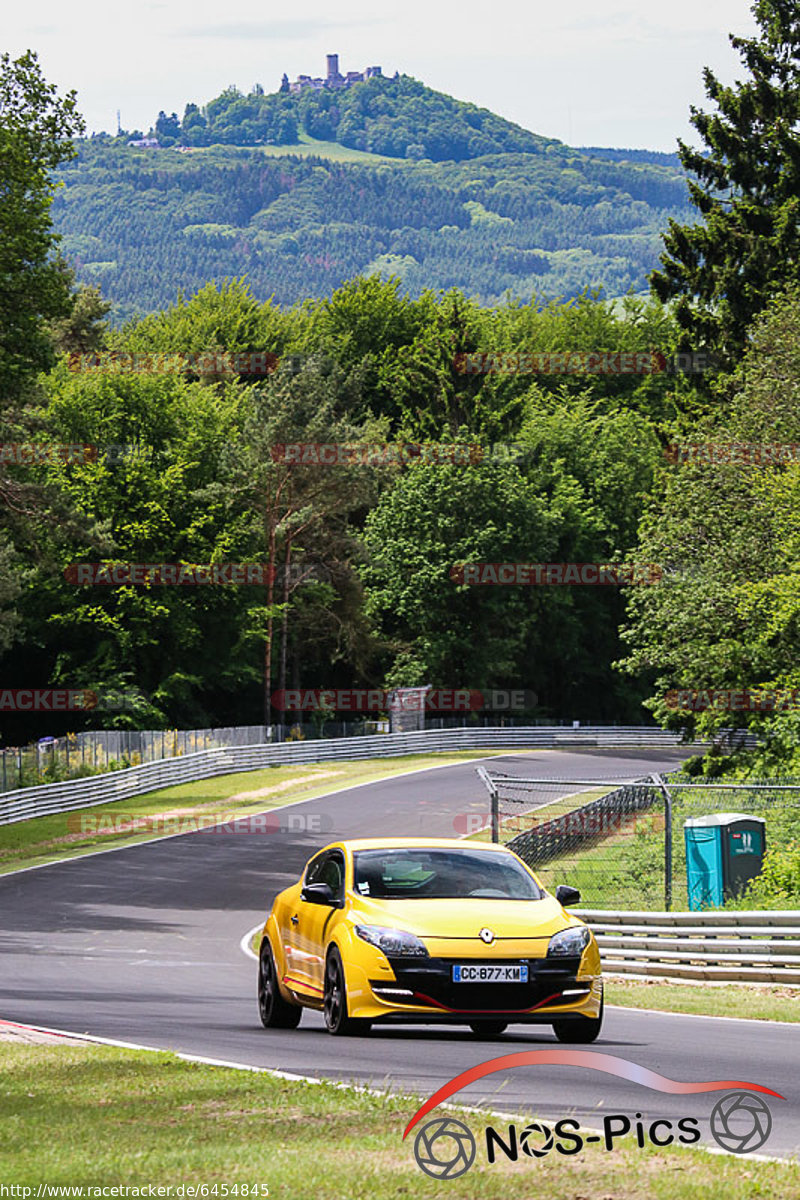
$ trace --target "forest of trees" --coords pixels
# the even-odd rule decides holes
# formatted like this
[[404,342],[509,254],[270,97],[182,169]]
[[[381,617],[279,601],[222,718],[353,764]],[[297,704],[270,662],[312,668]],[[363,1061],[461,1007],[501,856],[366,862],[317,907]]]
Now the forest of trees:
[[[49,717],[48,728],[107,723],[148,727],[254,723],[262,717],[265,636],[270,638],[272,688],[384,687],[407,682],[486,690],[524,688],[539,696],[533,717],[598,721],[701,721],[710,717],[673,713],[663,698],[674,687],[796,686],[796,613],[791,586],[799,524],[798,463],[748,467],[676,462],[665,451],[674,442],[800,442],[799,298],[778,298],[753,328],[753,347],[731,375],[466,373],[463,355],[483,351],[542,353],[567,350],[673,351],[680,333],[664,305],[631,300],[620,310],[586,296],[573,303],[481,307],[455,291],[407,298],[395,282],[373,278],[351,281],[325,299],[288,308],[256,300],[243,281],[206,286],[190,299],[114,331],[103,328],[101,302],[92,292],[76,292],[74,320],[59,323],[59,360],[39,381],[38,441],[99,447],[89,461],[4,465],[5,474],[62,511],[62,519],[16,523],[6,565],[17,586],[5,595],[4,678],[110,691],[138,690],[143,702],[123,712]],[[453,580],[452,565],[465,562],[604,562],[624,560],[662,564],[664,580],[649,587],[470,587]],[[76,586],[74,563],[185,563],[268,562],[280,567],[273,587]],[[319,464],[283,461],[273,448],[300,443],[379,445],[400,442],[484,446],[483,460]],[[278,362],[270,374],[231,370],[204,353],[244,354],[267,349]],[[769,723],[769,714],[710,714],[725,723]],[[7,713],[2,730],[11,742],[22,724]],[[496,444],[515,446],[507,458],[488,452]]]
[[63,184],[54,197],[52,213],[62,246],[82,282],[99,284],[113,305],[113,322],[171,304],[179,288],[192,292],[210,280],[247,275],[255,296],[288,304],[309,297],[322,297],[358,274],[397,275],[407,293],[418,297],[426,288],[456,288],[485,304],[497,304],[509,294],[521,300],[571,298],[589,287],[612,297],[646,290],[647,273],[655,266],[667,218],[687,218],[685,175],[672,167],[628,164],[571,156],[523,153],[488,156],[469,162],[364,165],[317,158],[271,157],[258,150],[219,148],[184,154],[81,141],[76,158],[59,171]]
[[[695,733],[745,725],[763,738],[744,760],[761,773],[796,767],[800,704],[701,708],[674,699],[694,692],[800,695],[800,450],[800,277],[797,252],[798,72],[785,48],[800,44],[798,17],[788,0],[759,0],[760,39],[736,39],[754,79],[723,93],[709,72],[705,83],[717,115],[692,114],[706,150],[679,149],[695,207],[685,223],[670,221],[650,299],[603,300],[584,289],[569,299],[484,299],[452,281],[455,239],[470,230],[485,238],[484,281],[521,270],[547,280],[557,254],[579,256],[574,231],[610,244],[614,221],[629,220],[630,237],[681,182],[672,168],[528,153],[448,163],[367,169],[261,157],[130,159],[118,148],[82,144],[73,96],[61,102],[40,78],[35,59],[2,60],[0,89],[30,106],[26,125],[2,134],[17,170],[2,219],[15,236],[4,244],[9,290],[0,359],[4,443],[80,444],[98,448],[80,460],[0,461],[0,639],[4,679],[30,685],[137,691],[142,702],[116,714],[48,716],[48,732],[108,722],[151,727],[257,723],[281,688],[374,687],[427,683],[441,688],[524,689],[538,696],[528,717],[626,722],[651,719]],[[85,263],[100,262],[108,225],[122,242],[138,197],[151,237],[132,248],[143,289],[169,257],[211,277],[213,240],[262,239],[302,262],[314,227],[329,286],[272,297],[244,275],[197,285],[187,270],[185,296],[113,326],[101,291],[77,283],[48,224],[49,179],[76,145],[52,214],[79,213]],[[661,577],[649,586],[469,586],[452,569],[465,562],[656,563]],[[75,565],[95,563],[266,563],[276,570],[269,586],[79,585]],[[688,347],[714,356],[706,373],[561,373],[523,367],[545,353],[672,354]],[[380,272],[341,266],[348,231],[369,225],[390,240],[397,228],[439,257],[437,287],[415,286],[385,248]],[[464,460],[343,461],[324,466],[275,451],[299,443],[374,445],[399,442],[484,447]],[[680,457],[675,445],[770,447],[769,455]],[[3,716],[5,741],[33,734],[37,718]],[[269,353],[270,373],[211,358]],[[501,355],[502,370],[467,372],[463,364],[476,354]],[[536,253],[514,234],[527,221],[540,221]],[[513,456],[490,453],[513,443]]]
[[519,152],[537,154],[547,151],[568,154],[568,149],[556,139],[542,137],[475,105],[432,90],[411,76],[375,77],[341,90],[305,90],[299,93],[267,92],[258,84],[246,95],[233,85],[201,107],[194,103],[187,104],[181,121],[175,113],[160,112],[151,132],[163,147],[178,145],[197,147],[219,144],[240,146],[296,144],[301,131],[311,137],[382,156],[440,161],[471,159],[491,154]]
[[[643,720],[644,677],[631,683],[611,668],[622,649],[616,630],[624,610],[618,588],[460,589],[448,576],[453,563],[464,560],[603,561],[623,555],[635,543],[637,506],[661,466],[660,424],[673,418],[693,392],[690,378],[664,375],[581,376],[468,375],[458,368],[458,354],[481,349],[668,349],[676,334],[662,306],[630,301],[623,315],[588,297],[568,305],[481,307],[455,292],[404,298],[397,283],[373,277],[348,283],[325,300],[286,308],[256,301],[243,281],[203,288],[191,299],[111,333],[92,323],[94,346],[129,355],[273,352],[281,365],[267,377],[222,376],[191,361],[181,370],[77,369],[66,354],[41,381],[47,441],[137,447],[129,457],[21,468],[64,496],[76,515],[72,526],[41,532],[40,562],[18,602],[18,639],[5,656],[6,678],[26,672],[104,691],[136,683],[150,701],[113,719],[142,726],[249,723],[260,718],[265,624],[275,615],[274,685],[315,687],[434,682],[443,687],[526,688],[539,694],[540,716]],[[273,561],[325,565],[324,583],[313,573],[286,597],[257,588],[77,587],[63,576],[69,564],[94,561],[155,562]],[[276,463],[271,447],[298,443],[516,443],[518,461],[327,467]],[[65,351],[88,339],[74,329],[61,343]]]

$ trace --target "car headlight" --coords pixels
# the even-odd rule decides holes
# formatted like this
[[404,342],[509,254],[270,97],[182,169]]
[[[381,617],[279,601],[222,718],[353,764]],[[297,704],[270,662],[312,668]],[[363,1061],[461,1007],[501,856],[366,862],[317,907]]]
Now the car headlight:
[[412,933],[397,929],[375,926],[365,926],[357,925],[354,930],[360,938],[379,949],[388,956],[405,957],[428,957],[428,952],[422,941]]
[[576,926],[564,930],[554,935],[550,940],[547,953],[549,957],[568,956],[573,957],[580,956],[590,943],[591,935],[587,926]]

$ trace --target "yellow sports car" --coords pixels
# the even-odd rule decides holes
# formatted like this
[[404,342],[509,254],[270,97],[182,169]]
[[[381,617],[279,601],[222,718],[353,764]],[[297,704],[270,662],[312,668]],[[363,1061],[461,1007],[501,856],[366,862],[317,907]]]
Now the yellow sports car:
[[603,1014],[603,988],[598,947],[590,929],[562,907],[580,900],[577,890],[562,886],[551,896],[524,862],[506,847],[448,839],[347,840],[326,846],[309,861],[300,881],[278,895],[261,934],[257,998],[261,1021],[266,1028],[296,1028],[305,1007],[322,1010],[328,1031],[336,1036],[364,1033],[376,1022],[467,1024],[479,1037],[501,1034],[510,1022],[549,1023],[562,1042],[592,1042],[600,1032]]

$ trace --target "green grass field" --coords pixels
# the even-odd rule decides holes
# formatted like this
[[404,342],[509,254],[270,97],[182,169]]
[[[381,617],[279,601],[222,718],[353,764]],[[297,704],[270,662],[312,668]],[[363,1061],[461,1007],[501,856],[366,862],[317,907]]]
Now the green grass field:
[[605,986],[605,996],[608,1004],[626,1007],[710,1016],[782,1021],[793,1023],[800,1022],[800,986],[759,985],[727,983],[720,985],[694,985],[655,979],[636,981],[607,976]]
[[[189,148],[188,153],[194,155],[224,152],[246,151],[250,153],[256,151],[272,157],[298,156],[303,157],[319,157],[339,162],[360,163],[373,166],[385,163],[406,167],[415,165],[415,161],[402,158],[395,158],[350,148],[335,142],[316,139],[301,131],[297,143],[280,145],[234,146],[217,144],[207,147]],[[140,152],[138,153],[164,153],[164,151]]]
[[[238,1195],[307,1200],[498,1200],[690,1200],[717,1196],[730,1200],[799,1200],[800,1178],[796,1164],[717,1156],[688,1148],[638,1149],[634,1138],[623,1138],[610,1153],[594,1145],[568,1158],[552,1153],[544,1157],[487,1163],[483,1140],[487,1119],[449,1111],[472,1128],[479,1144],[475,1163],[459,1180],[437,1180],[421,1172],[413,1156],[413,1132],[404,1143],[402,1133],[420,1098],[381,1096],[326,1084],[313,1085],[256,1073],[189,1063],[169,1054],[70,1044],[36,1046],[1,1043],[0,1180],[5,1186],[70,1185],[207,1185],[206,1196]],[[492,1122],[505,1132],[505,1121]]]
[[[664,909],[664,850],[663,815],[655,813],[631,818],[618,832],[601,840],[590,848],[566,854],[535,869],[547,888],[554,887],[559,883],[568,883],[581,891],[581,905],[590,908],[660,910]],[[682,910],[688,906],[684,876],[679,874],[679,865],[676,861],[673,883],[673,909]]]

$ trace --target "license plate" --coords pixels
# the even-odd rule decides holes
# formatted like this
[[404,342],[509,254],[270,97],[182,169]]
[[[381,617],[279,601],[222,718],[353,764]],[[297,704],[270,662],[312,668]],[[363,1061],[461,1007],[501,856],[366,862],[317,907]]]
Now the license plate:
[[494,964],[466,964],[452,966],[452,982],[457,983],[528,983],[528,964],[509,965]]

